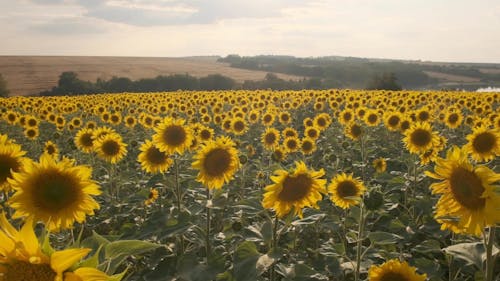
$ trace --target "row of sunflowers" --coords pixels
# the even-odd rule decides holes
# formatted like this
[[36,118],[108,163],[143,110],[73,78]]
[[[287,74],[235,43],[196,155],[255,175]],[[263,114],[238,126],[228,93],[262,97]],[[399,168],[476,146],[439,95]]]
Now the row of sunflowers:
[[500,221],[500,198],[498,164],[500,152],[499,93],[330,90],[304,90],[300,91],[246,91],[131,93],[63,97],[15,97],[0,99],[0,281],[27,280],[222,280],[494,280],[500,276],[500,269],[497,262],[499,234],[495,231]]

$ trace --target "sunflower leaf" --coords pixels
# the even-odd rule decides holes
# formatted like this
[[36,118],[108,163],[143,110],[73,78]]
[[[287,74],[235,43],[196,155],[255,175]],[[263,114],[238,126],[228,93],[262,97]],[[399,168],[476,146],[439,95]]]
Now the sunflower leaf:
[[373,244],[386,245],[395,243],[404,238],[400,236],[392,233],[391,233],[379,231],[374,231],[376,232],[369,232],[368,237]]

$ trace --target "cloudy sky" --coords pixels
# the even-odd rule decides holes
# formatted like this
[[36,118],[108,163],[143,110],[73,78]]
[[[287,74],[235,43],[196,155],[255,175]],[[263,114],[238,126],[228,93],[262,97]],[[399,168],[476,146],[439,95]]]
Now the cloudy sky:
[[0,55],[54,55],[153,56],[174,57],[200,55],[225,55],[230,54],[251,55],[268,54],[312,57],[332,55],[441,61],[488,62],[500,63],[500,0],[277,0],[82,0],[0,0]]

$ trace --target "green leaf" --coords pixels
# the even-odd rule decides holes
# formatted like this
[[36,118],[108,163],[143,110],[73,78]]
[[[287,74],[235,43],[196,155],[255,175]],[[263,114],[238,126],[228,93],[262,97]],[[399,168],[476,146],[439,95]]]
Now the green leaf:
[[128,256],[135,255],[139,255],[163,246],[163,245],[153,243],[139,240],[122,240],[109,243],[105,247],[105,257],[109,262],[108,273],[113,273],[117,268]]
[[375,232],[369,232],[368,237],[373,244],[386,245],[395,243],[404,238],[400,236],[395,234],[386,232],[377,231]]
[[128,268],[126,269],[122,272],[121,273],[110,276],[111,277],[107,280],[110,281],[121,281],[122,279],[125,275],[128,270]]
[[[466,261],[470,264],[475,265],[479,269],[481,269],[484,261],[486,260],[486,256],[485,249],[483,243],[479,242],[472,243],[462,243],[450,246],[443,249],[444,252],[451,255],[455,257]],[[495,247],[493,249],[493,255],[499,254],[499,249]]]
[[300,225],[307,225],[316,223],[326,217],[326,214],[322,213],[318,214],[315,214],[302,219],[293,221],[292,224],[293,225],[295,226]]
[[99,264],[99,256],[100,252],[103,247],[103,245],[101,245],[94,254],[93,256],[81,262],[79,266],[84,267],[92,267],[96,268]]
[[256,265],[260,257],[260,255],[254,243],[249,241],[245,241],[238,246],[235,252],[234,259],[233,277],[238,281],[254,281],[258,278],[258,273]]

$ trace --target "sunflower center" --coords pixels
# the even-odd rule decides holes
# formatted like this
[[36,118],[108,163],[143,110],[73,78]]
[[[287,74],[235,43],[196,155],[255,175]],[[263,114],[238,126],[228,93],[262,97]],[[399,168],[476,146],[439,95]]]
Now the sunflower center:
[[230,166],[231,162],[231,155],[226,149],[220,148],[216,148],[208,153],[205,158],[203,165],[205,172],[210,176],[222,176],[227,171]]
[[402,131],[404,131],[408,129],[409,129],[410,125],[410,122],[408,121],[403,121],[402,123],[401,121],[400,127]]
[[431,135],[427,130],[423,129],[416,129],[411,135],[411,140],[412,144],[417,145],[415,146],[423,147],[429,144],[431,140]]
[[305,142],[302,142],[302,147],[303,151],[307,151],[305,152],[312,150],[313,146],[311,142],[307,141],[303,141]]
[[289,139],[286,143],[286,147],[289,149],[296,149],[297,147],[297,141],[294,139]]
[[51,269],[50,265],[46,264],[32,264],[27,262],[21,261],[16,261],[7,265],[7,271],[4,276],[2,280],[9,281],[37,280],[40,281],[52,281],[56,278],[56,273]]
[[424,112],[420,112],[418,116],[420,121],[426,121],[428,120],[430,116],[428,112],[426,111],[422,111]]
[[153,146],[147,150],[147,157],[146,155],[148,162],[149,162],[156,165],[164,163],[167,158],[165,154],[166,153],[163,153],[155,147]]
[[472,144],[475,150],[476,151],[480,153],[485,153],[489,152],[493,149],[496,140],[494,135],[488,132],[483,132],[485,133],[478,134],[474,139]]
[[325,119],[323,118],[318,118],[317,121],[317,125],[319,125],[321,127],[325,127],[327,123]]
[[31,129],[30,129],[28,130],[27,131],[27,136],[31,138],[36,136],[36,131]]
[[448,122],[452,124],[456,123],[458,120],[458,115],[455,113],[451,114],[448,118]]
[[112,140],[108,140],[102,144],[102,152],[106,155],[113,156],[118,154],[120,150],[120,146],[116,141]]
[[349,121],[351,119],[352,115],[349,113],[345,113],[344,116],[343,115],[345,121]]
[[240,132],[244,130],[245,129],[245,125],[244,122],[240,121],[236,121],[234,124],[234,129],[236,132]]
[[408,280],[407,276],[397,272],[386,272],[381,276],[380,281],[406,281]]
[[312,138],[318,137],[317,136],[317,131],[313,129],[307,131],[307,135]]
[[356,196],[358,191],[358,189],[355,184],[354,182],[350,181],[346,180],[348,181],[343,181],[338,184],[337,191],[338,195],[342,198]]
[[80,191],[78,190],[79,186],[72,175],[64,174],[56,170],[50,170],[38,176],[33,182],[33,186],[36,187],[33,191],[33,195],[34,205],[42,209],[51,212],[57,212],[66,208],[76,201],[78,200]]
[[200,134],[201,139],[206,140],[210,139],[211,138],[211,134],[209,130],[205,130],[205,129],[201,131]]
[[263,119],[264,122],[266,123],[270,123],[272,120],[272,116],[268,115],[265,115]]
[[27,123],[28,126],[31,127],[35,127],[37,125],[37,121],[33,119],[29,119]]
[[368,122],[370,123],[374,123],[378,120],[378,116],[374,114],[370,114],[368,117]]
[[273,133],[269,133],[265,135],[265,140],[266,144],[274,144],[274,143],[276,140],[276,135]]
[[80,137],[80,141],[83,146],[87,147],[91,147],[93,146],[93,142],[92,135],[91,133],[85,133]]
[[54,146],[51,145],[47,147],[47,153],[51,155],[55,153],[56,151]]
[[362,131],[361,132],[361,127],[355,124],[351,126],[351,130],[350,130],[352,135],[355,137],[357,137],[361,135]]
[[186,140],[187,136],[185,129],[181,126],[175,125],[171,125],[165,129],[162,136],[166,144],[173,146],[179,146],[183,144]]
[[312,182],[311,178],[305,174],[300,174],[294,177],[292,176],[287,176],[283,182],[283,186],[282,191],[278,194],[279,201],[292,202],[298,201],[306,197],[309,192],[311,188]]
[[388,124],[393,127],[397,126],[398,125],[400,120],[398,116],[391,116],[388,121]]
[[7,178],[11,176],[11,168],[13,172],[18,172],[20,167],[20,163],[14,158],[9,156],[10,155],[0,155],[0,184],[6,182]]
[[451,191],[457,201],[463,206],[471,210],[475,210],[483,208],[485,204],[485,199],[481,197],[484,191],[485,190],[479,177],[473,172],[461,167],[457,167],[451,172],[450,183]]

